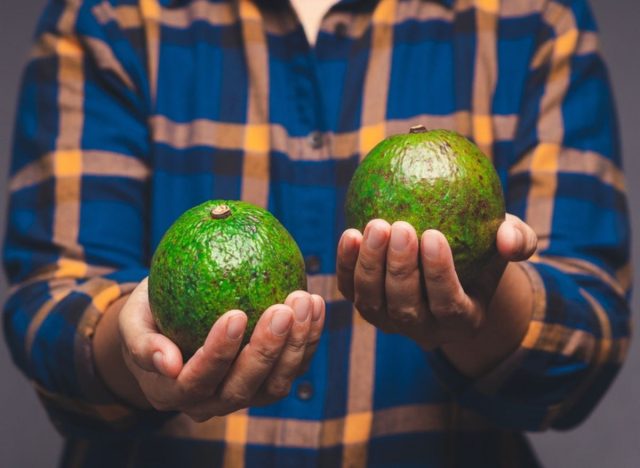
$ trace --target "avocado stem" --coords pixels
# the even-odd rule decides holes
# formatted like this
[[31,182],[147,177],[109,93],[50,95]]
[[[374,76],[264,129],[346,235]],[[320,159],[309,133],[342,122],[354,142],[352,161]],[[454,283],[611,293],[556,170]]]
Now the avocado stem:
[[418,133],[423,133],[428,131],[426,127],[423,125],[416,125],[411,127],[410,126],[409,133],[413,134]]
[[223,205],[218,205],[213,208],[210,213],[211,213],[211,217],[214,219],[222,219],[226,218],[231,215],[231,210],[228,205],[222,204]]

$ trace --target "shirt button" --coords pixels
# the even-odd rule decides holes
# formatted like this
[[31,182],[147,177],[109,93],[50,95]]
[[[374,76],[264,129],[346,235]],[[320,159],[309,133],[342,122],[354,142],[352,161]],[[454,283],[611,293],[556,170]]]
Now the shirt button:
[[319,131],[315,131],[310,134],[309,139],[309,143],[312,149],[321,149],[324,144],[324,139],[323,134]]
[[313,385],[307,381],[302,381],[298,386],[296,392],[298,398],[304,401],[310,400],[313,396]]
[[346,23],[342,22],[338,22],[335,26],[334,32],[337,37],[342,38],[346,36],[348,32],[348,27]]
[[321,266],[321,261],[319,257],[315,255],[310,255],[304,258],[305,263],[306,273],[312,274],[320,272]]

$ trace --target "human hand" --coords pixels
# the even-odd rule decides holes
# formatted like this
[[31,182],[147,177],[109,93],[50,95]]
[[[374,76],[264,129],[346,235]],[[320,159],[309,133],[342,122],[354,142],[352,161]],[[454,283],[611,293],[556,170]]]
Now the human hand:
[[185,364],[178,346],[157,330],[148,301],[148,288],[146,278],[134,291],[121,310],[119,317],[119,328],[122,339],[122,353],[128,369],[135,378],[149,405],[158,410],[183,412],[199,423],[217,415],[224,415],[249,406],[258,406],[271,403],[286,396],[294,379],[305,370],[319,342],[325,315],[325,304],[320,296],[301,291],[292,292],[283,303],[271,306],[261,316],[247,345],[240,349],[247,319],[243,312],[238,310],[228,311],[214,323],[202,347]]
[[535,251],[537,238],[533,230],[516,216],[507,214],[497,233],[497,255],[475,282],[463,288],[455,271],[451,250],[443,234],[435,230],[426,230],[419,241],[414,228],[406,222],[395,222],[391,227],[386,221],[378,219],[368,223],[363,236],[358,230],[349,229],[344,232],[338,245],[337,272],[339,289],[347,299],[353,301],[360,314],[368,321],[384,331],[405,334],[426,349],[473,338],[486,322],[489,305],[507,264],[528,259]]

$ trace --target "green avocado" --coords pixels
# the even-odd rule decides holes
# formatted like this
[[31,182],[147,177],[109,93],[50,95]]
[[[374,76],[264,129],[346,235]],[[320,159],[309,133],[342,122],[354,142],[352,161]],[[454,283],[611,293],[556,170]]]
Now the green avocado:
[[212,200],[194,207],[183,213],[165,233],[153,255],[149,276],[149,299],[152,313],[161,332],[177,344],[186,357],[191,356],[203,343],[215,320],[230,309],[241,309],[249,316],[245,338],[246,342],[262,312],[273,304],[282,303],[293,290],[306,289],[306,278],[304,260],[296,243],[289,233],[271,213],[259,207],[240,201]]
[[426,229],[436,229],[442,232],[452,248],[456,270],[463,285],[467,284],[475,278],[486,264],[496,253],[495,243],[497,231],[505,216],[505,203],[499,178],[491,162],[476,145],[458,133],[446,130],[427,131],[423,126],[411,127],[410,133],[391,136],[382,141],[370,151],[356,170],[348,188],[345,210],[347,224],[362,231],[371,219],[380,218],[390,223],[400,220],[410,223],[415,229],[419,237]]

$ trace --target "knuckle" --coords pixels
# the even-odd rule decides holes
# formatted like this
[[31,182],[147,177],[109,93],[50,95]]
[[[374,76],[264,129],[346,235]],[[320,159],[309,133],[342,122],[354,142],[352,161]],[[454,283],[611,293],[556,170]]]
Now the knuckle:
[[144,357],[144,348],[140,342],[134,342],[125,348],[131,359],[136,363],[143,361]]
[[284,398],[290,394],[291,388],[291,384],[289,381],[281,379],[277,379],[271,382],[270,382],[267,388],[267,393],[269,397],[276,399],[280,399]]
[[387,269],[387,274],[391,277],[395,279],[404,279],[409,277],[414,272],[414,268],[412,265],[402,262],[396,261],[388,262]]
[[384,311],[383,307],[378,303],[363,301],[361,297],[356,299],[355,306],[361,314],[368,316],[377,316],[381,315]]
[[439,316],[442,321],[444,319],[449,320],[458,320],[464,316],[464,310],[459,301],[452,297],[447,300],[433,306],[431,310],[433,314]]
[[440,284],[445,282],[447,277],[445,269],[437,266],[431,266],[430,268],[426,268],[424,274],[427,281],[431,283]]
[[308,342],[302,337],[291,337],[287,342],[286,346],[287,350],[294,353],[298,353],[303,352]]
[[215,389],[208,385],[202,382],[197,382],[191,386],[188,390],[190,400],[191,399],[204,399],[210,397],[215,393]]
[[382,315],[385,311],[385,309],[379,304],[371,304],[365,308],[367,310],[369,314],[376,316]]
[[370,276],[375,274],[379,272],[380,270],[378,263],[374,259],[364,256],[359,259],[359,265],[362,272],[365,276]]
[[251,401],[251,397],[248,393],[240,392],[235,392],[230,394],[224,398],[225,402],[229,404],[232,408],[239,409],[243,408],[248,407]]
[[211,362],[216,363],[216,365],[226,365],[231,364],[235,357],[238,349],[231,346],[228,346],[221,350],[208,351],[209,356],[208,359]]
[[307,341],[305,349],[313,349],[319,344],[321,337],[321,333],[313,333],[315,334],[311,335]]
[[263,366],[267,367],[273,365],[280,353],[280,348],[273,348],[261,347],[259,346],[255,348],[255,353],[257,361]]
[[389,317],[390,315],[393,319],[401,324],[411,324],[417,321],[418,315],[418,308],[414,306],[400,306],[394,307],[388,309]]

